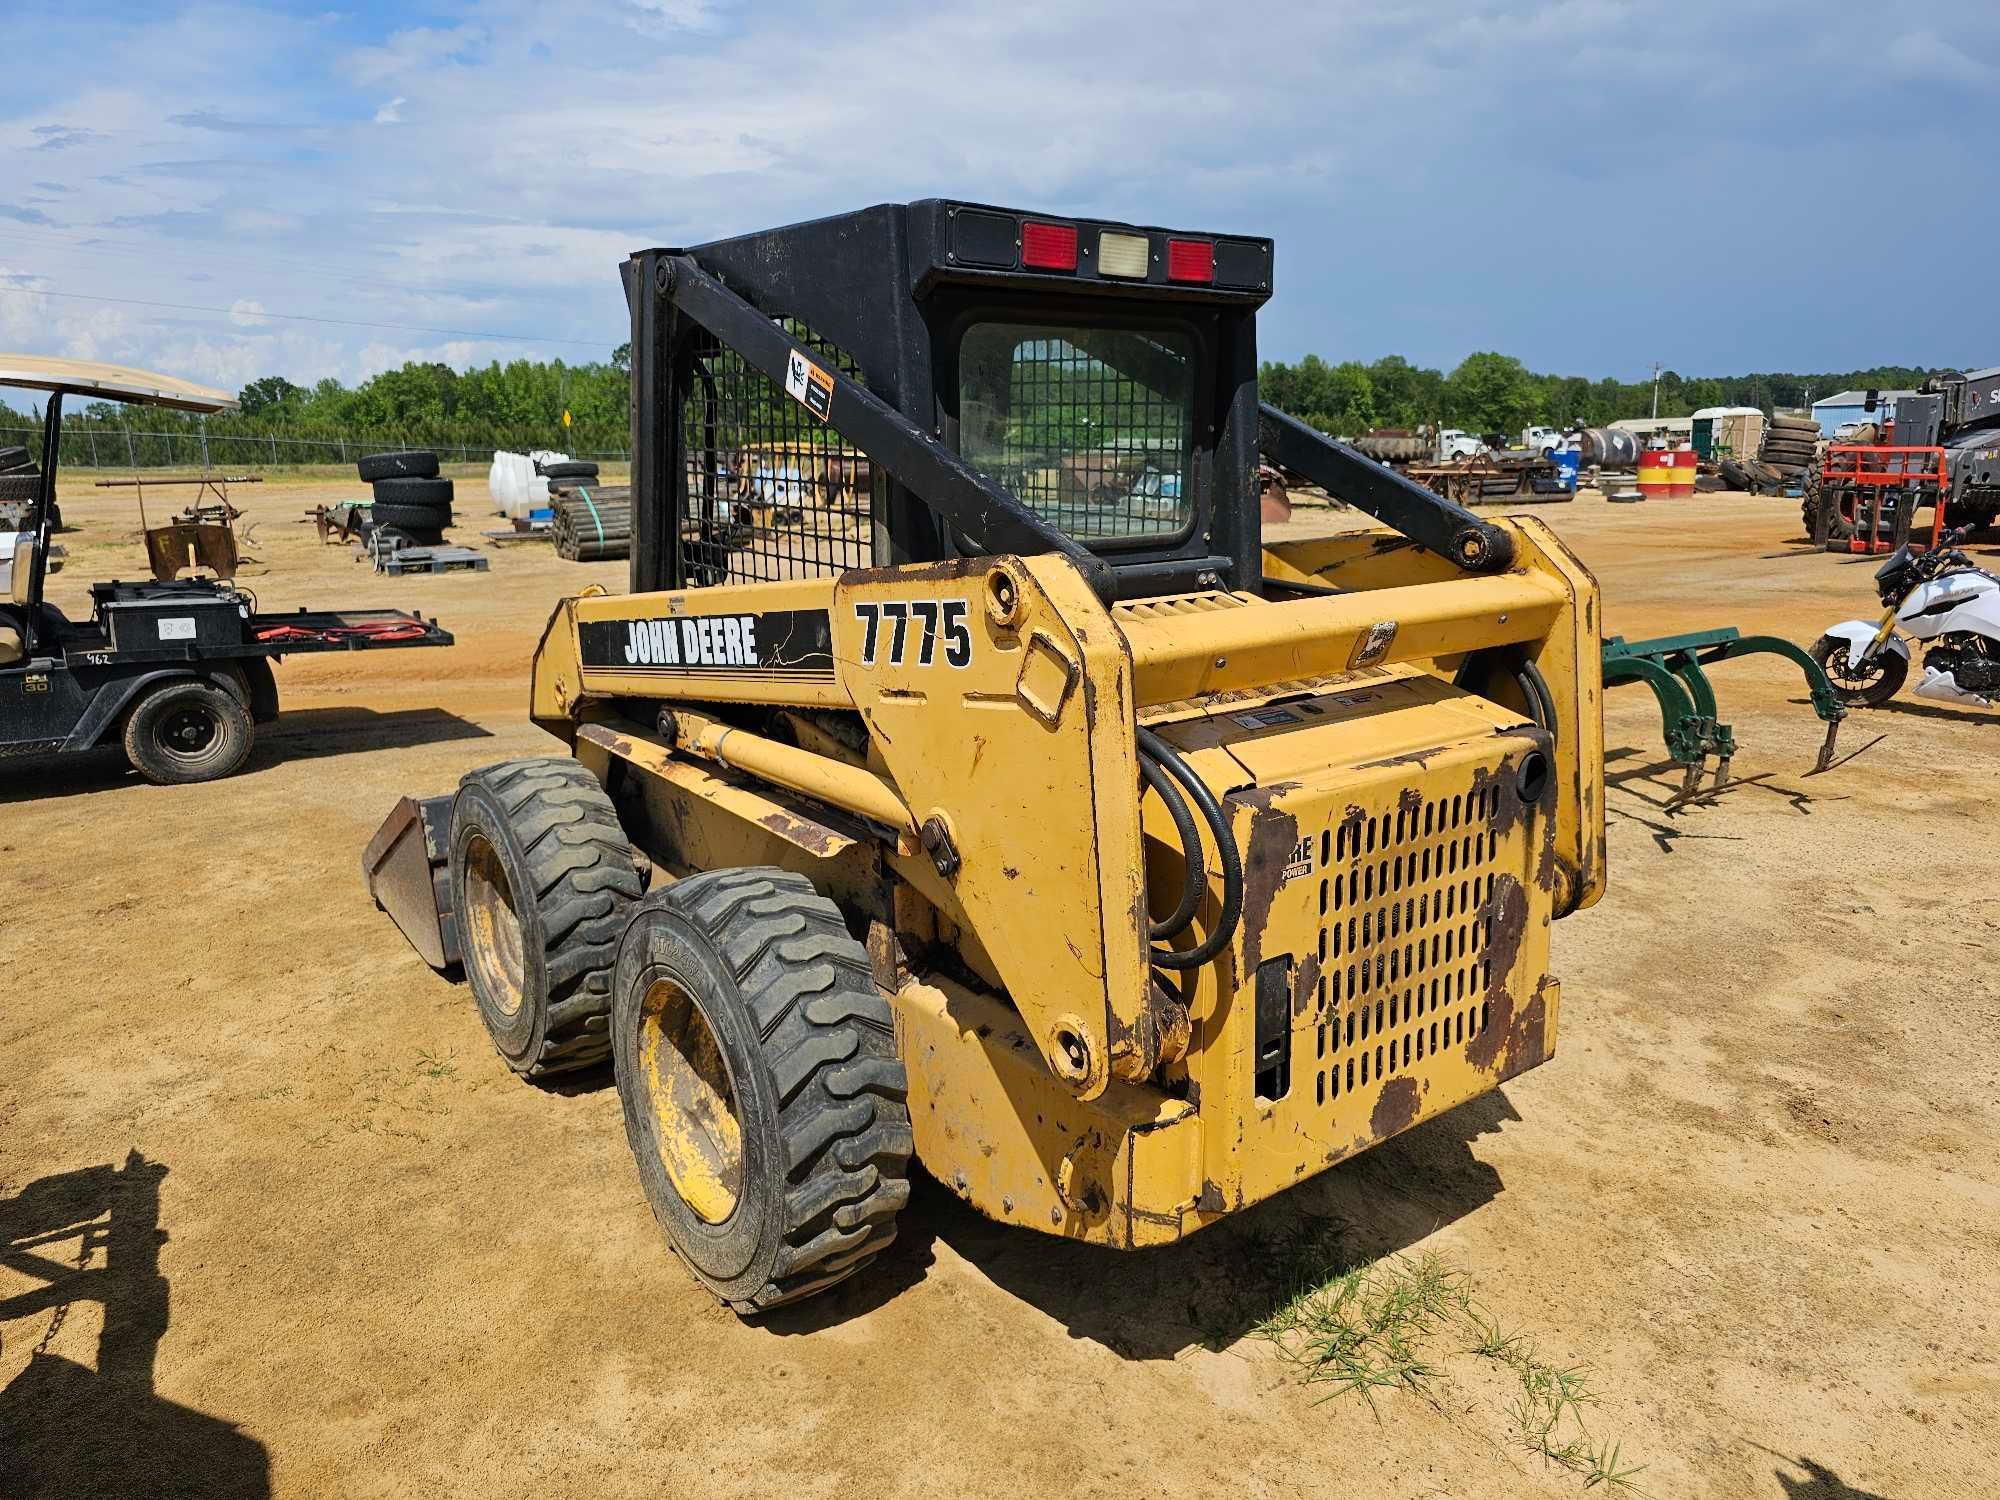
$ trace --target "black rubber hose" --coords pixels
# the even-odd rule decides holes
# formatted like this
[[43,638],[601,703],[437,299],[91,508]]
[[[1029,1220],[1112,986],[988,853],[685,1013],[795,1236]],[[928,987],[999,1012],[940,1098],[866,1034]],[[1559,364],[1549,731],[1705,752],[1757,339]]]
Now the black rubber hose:
[[[1521,654],[1510,669],[1517,688],[1523,697],[1529,718],[1553,739],[1557,730],[1556,713],[1552,695],[1542,674],[1534,662]],[[1489,652],[1477,652],[1469,655],[1454,678],[1454,685],[1470,692],[1475,673],[1486,668]]]
[[[1143,754],[1157,761],[1189,794],[1214,838],[1223,869],[1223,894],[1218,921],[1205,940],[1194,948],[1186,951],[1151,949],[1151,962],[1167,969],[1192,969],[1213,959],[1231,941],[1241,917],[1244,889],[1241,856],[1226,814],[1208,787],[1171,746],[1150,729],[1137,727],[1138,746]],[[1190,863],[1199,867],[1203,862],[1199,845],[1186,851]]]
[[1158,762],[1141,750],[1139,758],[1142,777],[1166,807],[1173,822],[1183,855],[1183,889],[1176,908],[1168,918],[1150,924],[1151,937],[1156,940],[1169,940],[1186,930],[1196,913],[1206,886],[1198,827],[1183,795]]
[[1523,656],[1519,674],[1524,693],[1537,707],[1532,714],[1540,728],[1550,736],[1553,749],[1558,730],[1558,720],[1552,693],[1537,664]]

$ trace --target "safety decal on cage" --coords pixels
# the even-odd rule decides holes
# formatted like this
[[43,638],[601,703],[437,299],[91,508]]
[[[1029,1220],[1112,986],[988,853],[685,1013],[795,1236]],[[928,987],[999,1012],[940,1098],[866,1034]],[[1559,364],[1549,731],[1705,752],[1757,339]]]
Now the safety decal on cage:
[[794,349],[788,356],[786,392],[823,423],[829,420],[834,383],[833,376]]

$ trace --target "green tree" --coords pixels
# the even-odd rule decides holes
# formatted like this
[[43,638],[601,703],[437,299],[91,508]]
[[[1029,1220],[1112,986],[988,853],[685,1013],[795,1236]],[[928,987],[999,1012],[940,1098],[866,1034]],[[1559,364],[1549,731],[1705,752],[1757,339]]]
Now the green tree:
[[1445,405],[1453,424],[1478,433],[1517,434],[1533,414],[1536,395],[1533,383],[1519,360],[1492,351],[1470,354],[1445,380]]
[[244,417],[276,416],[282,411],[295,411],[306,394],[304,390],[281,376],[267,376],[251,382],[240,391],[238,400]]

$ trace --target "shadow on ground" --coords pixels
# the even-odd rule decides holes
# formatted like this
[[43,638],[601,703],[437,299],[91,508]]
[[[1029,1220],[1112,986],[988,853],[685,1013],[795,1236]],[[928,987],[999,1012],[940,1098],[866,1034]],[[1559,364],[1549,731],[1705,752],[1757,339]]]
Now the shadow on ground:
[[899,1219],[897,1243],[880,1261],[836,1290],[765,1318],[760,1326],[779,1335],[810,1333],[860,1317],[925,1279],[941,1242],[998,1286],[1067,1326],[1072,1336],[1096,1342],[1127,1359],[1170,1359],[1193,1346],[1222,1347],[1242,1337],[1297,1290],[1291,1279],[1298,1260],[1287,1248],[1307,1236],[1332,1239],[1344,1264],[1364,1264],[1401,1251],[1490,1201],[1504,1189],[1499,1174],[1471,1151],[1474,1140],[1520,1118],[1501,1090],[1481,1095],[1283,1194],[1166,1247],[1130,1252],[1083,1244],[988,1220],[933,1180],[920,1178],[910,1206]]
[[1786,1500],[1890,1500],[1886,1495],[1849,1485],[1828,1467],[1807,1457],[1791,1458],[1761,1444],[1753,1445],[1781,1460],[1781,1466],[1773,1472]]
[[[168,1169],[132,1151],[122,1168],[98,1166],[42,1178],[0,1203],[0,1267],[37,1284],[0,1302],[0,1356],[11,1366],[20,1352],[15,1340],[32,1340],[25,1365],[0,1393],[0,1494],[11,1500],[194,1496],[231,1500],[269,1496],[269,1461],[264,1445],[226,1421],[164,1399],[154,1389],[155,1355],[169,1322],[169,1282],[158,1271],[160,1183]],[[98,1302],[103,1315],[94,1369],[49,1351],[63,1323],[77,1302]]]
[[[276,722],[258,726],[251,755],[239,775],[250,775],[286,762],[339,756],[384,749],[490,738],[491,730],[437,707],[379,712],[359,705],[284,711]],[[9,759],[0,770],[0,804],[90,793],[117,786],[142,784],[117,743],[77,753]]]

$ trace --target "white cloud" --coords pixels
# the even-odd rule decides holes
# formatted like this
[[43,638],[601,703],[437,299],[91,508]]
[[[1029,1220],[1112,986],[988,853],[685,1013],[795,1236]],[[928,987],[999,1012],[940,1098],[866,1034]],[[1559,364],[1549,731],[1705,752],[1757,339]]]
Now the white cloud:
[[[1924,29],[1872,42],[1878,24],[1781,0],[1757,8],[1707,0],[1442,0],[1416,11],[1348,0],[1218,11],[1204,0],[1155,0],[1141,22],[1110,0],[1018,0],[947,7],[887,0],[826,15],[698,0],[443,0],[439,23],[368,36],[356,16],[224,11],[171,2],[154,20],[109,26],[80,14],[47,41],[52,99],[35,111],[0,97],[0,181],[59,183],[62,223],[0,222],[0,252],[56,289],[233,308],[227,316],[128,309],[113,329],[73,311],[46,328],[233,369],[226,346],[302,382],[448,347],[480,361],[523,354],[601,357],[626,336],[616,263],[640,245],[689,243],[887,200],[951,194],[1036,208],[1277,235],[1279,297],[1262,321],[1265,351],[1456,358],[1476,341],[1594,373],[1659,357],[1699,370],[1760,350],[1758,368],[1807,362],[1839,338],[1857,363],[1920,357],[1961,326],[1888,304],[1781,329],[1759,311],[1757,287],[1773,278],[1845,308],[1842,274],[1788,236],[1714,207],[1775,181],[1806,183],[1849,150],[1872,149],[1881,118],[1908,121],[1913,195],[1952,179],[1955,236],[1991,228],[1994,170],[1928,112],[1926,89],[1991,80],[1982,58],[2000,53],[2000,9],[1986,0],[1933,0]],[[151,91],[90,81],[141,77],[160,55],[183,59],[169,119]],[[1695,207],[1634,236],[1631,218],[1648,189]],[[389,324],[381,330],[288,323],[279,313]],[[472,342],[420,329],[522,334],[529,343]],[[1861,47],[1881,68],[1828,67]],[[283,132],[217,124],[293,121]],[[1953,343],[1936,358],[1984,358]]]

